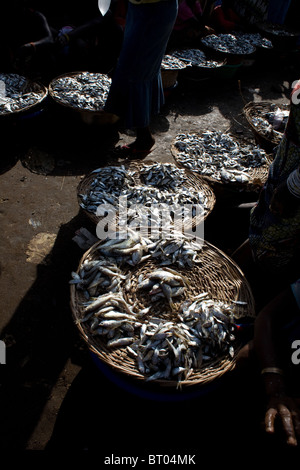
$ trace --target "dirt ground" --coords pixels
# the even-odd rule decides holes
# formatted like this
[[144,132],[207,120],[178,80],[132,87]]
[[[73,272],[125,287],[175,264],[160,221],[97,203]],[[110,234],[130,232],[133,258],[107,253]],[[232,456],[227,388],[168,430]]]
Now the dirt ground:
[[[201,464],[203,453],[210,448],[228,450],[222,454],[229,462],[237,448],[257,454],[260,450],[277,455],[287,451],[281,439],[268,437],[262,432],[263,403],[260,392],[247,378],[226,377],[217,384],[194,394],[190,391],[182,400],[156,391],[149,395],[149,390],[137,390],[134,385],[96,365],[73,324],[70,307],[69,279],[71,271],[76,269],[84,251],[71,239],[82,226],[95,235],[95,228],[78,206],[76,188],[83,175],[98,167],[114,161],[109,151],[114,145],[131,141],[132,136],[116,125],[87,125],[68,112],[47,101],[42,112],[24,119],[1,121],[0,200],[1,235],[0,280],[0,323],[1,339],[6,343],[6,365],[1,365],[0,399],[1,417],[0,447],[3,451],[64,450],[71,452],[86,450],[97,450],[99,468],[104,465],[106,456],[141,456],[140,466],[146,466],[148,455],[195,455],[196,462]],[[291,83],[299,77],[299,55],[241,67],[233,78],[193,82],[179,75],[177,88],[169,95],[160,115],[153,119],[152,127],[156,140],[156,148],[145,160],[173,162],[170,146],[176,134],[182,132],[199,132],[215,129],[254,139],[242,111],[245,102],[267,100],[278,103],[288,103]],[[234,205],[255,200],[257,194],[237,193],[226,198],[226,192],[217,195],[217,202],[205,225],[205,238],[229,254],[247,237],[248,213],[239,215]],[[296,453],[288,451],[292,458]]]

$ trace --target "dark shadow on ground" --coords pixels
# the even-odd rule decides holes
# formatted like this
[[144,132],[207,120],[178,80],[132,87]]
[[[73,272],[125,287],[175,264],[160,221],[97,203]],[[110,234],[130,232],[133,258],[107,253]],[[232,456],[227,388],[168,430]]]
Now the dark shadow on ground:
[[180,392],[159,390],[158,394],[150,388],[150,392],[130,379],[111,372],[88,359],[73,382],[60,409],[52,436],[45,449],[50,452],[62,452],[62,454],[73,452],[89,451],[96,456],[101,467],[107,457],[137,456],[147,462],[148,456],[161,454],[174,455],[194,455],[195,464],[201,466],[205,455],[213,462],[229,463],[246,456],[250,458],[253,452],[257,458],[269,458],[283,456],[295,457],[300,452],[287,448],[280,433],[274,437],[265,435],[262,425],[264,407],[259,379],[254,370],[225,376],[197,390]]
[[37,267],[36,279],[17,308],[12,318],[2,331],[1,338],[6,344],[6,365],[1,367],[0,394],[1,423],[0,440],[0,448],[4,450],[22,450],[26,448],[26,443],[37,423],[45,405],[51,394],[52,388],[56,382],[68,358],[74,358],[75,364],[79,357],[77,350],[82,348],[82,344],[78,342],[77,332],[74,325],[69,304],[70,300],[69,282],[72,270],[77,269],[82,252],[72,240],[76,230],[83,226],[92,231],[88,219],[80,212],[76,217],[61,227],[52,250]]
[[29,123],[24,123],[25,131],[29,143],[27,152],[20,161],[26,168],[35,173],[44,174],[51,176],[66,175],[67,176],[84,174],[94,169],[107,164],[109,159],[109,151],[119,139],[118,130],[116,126],[111,124],[100,125],[94,122],[90,124],[83,122],[79,112],[67,110],[49,103],[44,115],[37,122],[34,129]]

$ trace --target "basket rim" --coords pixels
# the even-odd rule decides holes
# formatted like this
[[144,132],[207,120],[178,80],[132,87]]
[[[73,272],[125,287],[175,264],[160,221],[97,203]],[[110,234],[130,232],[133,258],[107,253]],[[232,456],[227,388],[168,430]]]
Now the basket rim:
[[[277,145],[280,141],[284,134],[285,133],[277,131],[274,129],[272,129],[272,135],[270,138],[258,130],[252,121],[251,111],[257,108],[269,107],[274,103],[270,101],[263,101],[259,102],[251,101],[244,106],[243,111],[247,121],[254,133],[265,140],[271,144]],[[288,109],[290,104],[286,103],[283,103],[279,105],[285,107]]]
[[[128,370],[125,366],[124,361],[120,365],[120,361],[115,361],[113,357],[113,351],[106,346],[105,342],[100,339],[92,341],[91,336],[79,321],[81,312],[79,311],[76,302],[76,289],[74,283],[70,288],[70,303],[73,319],[81,336],[89,348],[101,361],[110,366],[116,371],[143,382],[147,382],[147,377],[139,371],[133,358],[129,358],[132,367]],[[180,382],[180,386],[200,386],[222,376],[224,373],[235,368],[236,358],[241,346],[241,342],[235,345],[235,353],[232,359],[225,354],[209,361],[193,372],[190,377]],[[208,242],[204,241],[203,250],[208,249],[223,262],[222,267],[226,264],[229,273],[233,273],[239,281],[240,291],[236,293],[237,298],[231,300],[237,300],[243,289],[244,299],[249,300],[249,312],[247,309],[247,315],[255,319],[255,303],[250,286],[244,274],[238,265],[227,255],[222,250]],[[79,263],[77,273],[85,259],[92,256],[103,241],[98,241],[91,248],[84,253]],[[178,381],[171,379],[161,379],[151,382],[159,385],[178,388]],[[214,296],[209,297],[214,299]]]
[[[27,77],[22,76],[18,74],[14,74],[25,78],[26,80],[26,86],[28,85],[37,86],[39,87],[41,92],[41,97],[34,103],[27,105],[26,107],[11,111],[0,112],[0,119],[1,117],[2,116],[13,116],[16,114],[18,114],[26,112],[32,108],[40,104],[48,95],[49,91],[47,87],[40,82],[39,81],[35,81]],[[2,73],[2,75],[8,75],[11,73]]]

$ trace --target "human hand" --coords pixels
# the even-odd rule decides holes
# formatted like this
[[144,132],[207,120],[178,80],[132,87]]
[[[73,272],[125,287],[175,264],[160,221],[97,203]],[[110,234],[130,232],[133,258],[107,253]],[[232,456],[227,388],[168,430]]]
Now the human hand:
[[274,434],[275,432],[275,419],[280,418],[283,429],[286,435],[286,441],[288,445],[293,446],[297,446],[297,437],[300,438],[300,411],[293,399],[289,397],[284,394],[272,396],[271,397],[267,406],[267,410],[265,414],[265,429],[267,433]]
[[284,217],[290,217],[294,212],[294,210],[298,207],[300,203],[300,199],[297,198],[290,193],[286,182],[283,182],[275,189],[273,194],[269,208],[272,213],[279,216]]
[[29,62],[32,58],[35,52],[35,47],[33,43],[29,43],[22,45],[19,49],[17,55],[18,60],[22,62]]
[[59,33],[56,39],[56,43],[60,46],[63,47],[67,45],[68,44],[70,39],[68,35],[64,33]]
[[25,73],[28,68],[35,52],[35,49],[33,44],[28,43],[21,46],[16,53],[14,58],[13,60],[13,64],[17,71],[22,71],[20,72]]

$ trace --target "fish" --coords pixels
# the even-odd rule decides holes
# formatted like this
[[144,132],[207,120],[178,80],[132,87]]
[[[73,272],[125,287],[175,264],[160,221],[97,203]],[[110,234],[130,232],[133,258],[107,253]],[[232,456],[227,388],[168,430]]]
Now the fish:
[[257,48],[247,38],[242,35],[219,33],[221,34],[213,34],[206,36],[201,39],[202,44],[217,51],[227,53],[233,54],[244,55],[253,54]]
[[218,181],[231,182],[238,182],[246,184],[250,181],[249,170],[260,167],[267,164],[267,157],[266,152],[257,145],[241,142],[229,134],[218,131],[205,131],[201,135],[193,134],[179,134],[175,137],[174,142],[176,160],[185,167],[203,176],[207,176]]
[[174,54],[165,54],[163,58],[161,65],[161,69],[164,70],[182,70],[186,68],[187,66],[186,62],[177,58]]
[[221,63],[221,61],[214,60],[206,56],[205,52],[199,49],[190,48],[190,49],[185,48],[183,49],[172,51],[172,55],[177,59],[181,61],[186,63],[186,66],[213,68],[218,67]]
[[3,114],[16,112],[38,103],[45,97],[45,93],[42,87],[35,83],[31,83],[27,78],[21,75],[13,73],[0,73],[1,94],[0,99],[0,115]]
[[238,39],[244,41],[242,42],[247,42],[251,44],[256,47],[266,49],[271,49],[273,48],[273,44],[271,40],[265,37],[264,37],[259,33],[252,33],[238,32],[234,32],[234,34]]
[[[208,200],[204,190],[200,188],[191,188],[184,170],[171,163],[156,163],[152,165],[144,164],[141,168],[139,174],[139,180],[136,179],[135,170],[127,169],[122,165],[120,167],[110,166],[94,170],[95,177],[85,191],[79,194],[80,205],[85,211],[100,215],[98,209],[101,205],[109,203],[116,208],[116,212],[121,216],[126,213],[126,225],[134,227],[138,222],[140,226],[148,227],[149,223],[159,225],[162,207],[170,208],[177,205],[190,204],[201,205],[205,215],[208,210]],[[173,220],[170,215],[170,222]]]
[[99,111],[103,110],[111,85],[111,79],[107,74],[87,72],[81,72],[67,76],[54,78],[50,83],[51,96],[59,103],[83,110],[92,111]]

